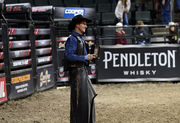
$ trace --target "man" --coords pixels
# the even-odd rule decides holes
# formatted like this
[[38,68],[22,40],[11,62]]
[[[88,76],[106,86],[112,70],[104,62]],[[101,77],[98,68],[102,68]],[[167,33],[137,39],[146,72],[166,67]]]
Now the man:
[[73,18],[68,27],[70,32],[71,31],[73,32],[72,33],[69,37],[66,42],[65,53],[65,58],[68,63],[68,67],[70,76],[71,92],[71,106],[70,119],[70,123],[95,123],[95,114],[94,99],[97,94],[96,93],[88,77],[87,66],[88,66],[88,62],[94,59],[96,55],[92,54],[88,54],[85,43],[84,39],[82,37],[86,30],[87,26],[87,22],[90,22],[90,20],[86,18],[85,19],[82,15],[78,15]]

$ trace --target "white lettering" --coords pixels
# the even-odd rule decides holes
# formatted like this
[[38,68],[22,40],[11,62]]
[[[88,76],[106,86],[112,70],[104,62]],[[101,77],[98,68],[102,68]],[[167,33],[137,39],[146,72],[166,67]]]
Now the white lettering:
[[127,68],[128,64],[128,54],[120,54],[120,57],[121,61],[120,59],[121,63],[121,67],[125,66],[124,65],[124,62],[122,61],[125,61],[125,65]]
[[[104,64],[104,68],[107,69],[108,69],[109,65],[110,63],[112,68],[113,67],[147,67],[154,67],[158,66],[171,68],[171,67],[175,68],[176,66],[176,50],[169,50],[166,52],[154,53],[112,53],[109,51],[105,51],[104,54],[104,61],[103,59]],[[142,73],[137,73],[140,74]]]
[[133,71],[123,71],[124,75],[128,76],[129,74],[130,76],[137,75],[143,76],[146,75],[150,75],[148,76],[153,75],[157,74],[156,73],[156,70],[139,70],[135,71],[131,70]]
[[141,55],[142,54],[138,53],[138,66],[141,67],[145,65],[141,63]]
[[148,64],[148,60],[151,58],[148,56],[152,55],[150,53],[146,53],[145,56],[145,66],[151,66],[151,64]]
[[24,84],[18,86],[15,86],[15,88],[16,90],[22,88],[28,87],[28,83]]
[[158,53],[152,53],[154,61],[153,64],[154,62],[154,66],[157,66],[157,61],[156,56],[158,56]]
[[65,12],[65,14],[73,14],[75,16],[80,14],[83,15],[84,14],[84,10],[82,9],[66,9]]
[[0,98],[4,98],[5,96],[4,83],[4,81],[0,81]]
[[[175,57],[176,58],[175,56],[176,50],[173,50],[172,53],[169,49],[168,51],[168,68],[172,67],[171,66],[174,68],[176,67],[175,59],[176,61]],[[171,64],[171,58],[172,60],[172,65]]]
[[167,62],[167,57],[165,53],[160,53],[159,56],[159,62],[160,66],[166,66]]
[[104,52],[105,56],[105,59],[102,61],[105,62],[105,69],[108,69],[108,62],[112,60],[112,56],[111,52]]
[[[130,53],[129,56],[129,66],[132,67],[136,66],[137,64],[137,57],[135,53]],[[134,60],[134,64],[133,62]]]
[[118,59],[119,54],[113,54],[113,67],[119,67],[119,64],[116,64],[116,62]]

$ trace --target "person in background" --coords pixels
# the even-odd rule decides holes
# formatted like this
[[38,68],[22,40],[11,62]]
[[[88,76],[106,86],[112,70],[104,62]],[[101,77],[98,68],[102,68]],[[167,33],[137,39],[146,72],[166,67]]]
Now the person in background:
[[70,76],[71,96],[70,119],[70,123],[95,123],[95,112],[94,99],[97,95],[93,87],[89,78],[88,77],[88,73],[87,69],[89,61],[93,60],[96,56],[93,54],[88,54],[88,49],[87,51],[85,41],[82,37],[87,27],[87,23],[91,21],[90,20],[86,18],[85,18],[81,15],[76,15],[69,24],[68,29],[72,32],[70,36],[68,38],[65,45],[65,58],[67,65],[68,63],[68,68]]
[[170,37],[169,35],[168,38],[171,44],[172,43],[178,43],[177,29],[176,28],[177,24],[173,22],[169,22],[169,33]]
[[135,44],[139,44],[143,45],[150,44],[149,38],[145,37],[149,35],[148,34],[147,30],[143,29],[145,28],[140,26],[142,26],[144,25],[144,22],[142,21],[137,21],[137,24],[135,25],[139,26],[139,27],[138,27],[134,30],[135,40]]
[[[122,26],[124,25],[120,22],[116,24],[116,31],[115,36],[116,40],[115,38],[115,44],[118,45],[125,45],[130,44],[126,41],[125,32],[123,30]],[[117,38],[118,37],[120,38]]]
[[180,12],[180,0],[176,0],[176,3],[177,11]]
[[162,20],[162,24],[168,24],[171,20],[170,6],[170,0],[159,0],[159,1],[161,8]]
[[122,22],[124,26],[125,25],[129,25],[128,18],[127,12],[128,13],[129,12],[131,4],[130,0],[119,0],[115,9],[115,15],[118,20],[118,22]]

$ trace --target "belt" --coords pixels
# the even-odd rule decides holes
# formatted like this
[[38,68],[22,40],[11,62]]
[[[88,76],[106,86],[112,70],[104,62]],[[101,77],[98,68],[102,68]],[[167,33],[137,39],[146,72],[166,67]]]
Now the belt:
[[71,64],[70,66],[73,68],[86,68],[86,65],[84,64]]

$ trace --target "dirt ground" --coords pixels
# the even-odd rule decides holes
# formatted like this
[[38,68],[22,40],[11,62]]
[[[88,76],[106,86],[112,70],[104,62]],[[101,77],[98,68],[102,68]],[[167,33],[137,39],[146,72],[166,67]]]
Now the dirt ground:
[[[98,84],[94,85],[98,95],[95,100],[96,110],[96,122],[99,123],[180,123],[180,83],[173,84],[173,83],[123,83],[119,84]],[[69,86],[64,88],[55,88],[45,91],[37,93],[25,98],[17,100],[13,100],[6,103],[0,106],[0,123],[69,123],[70,97],[70,90]]]

